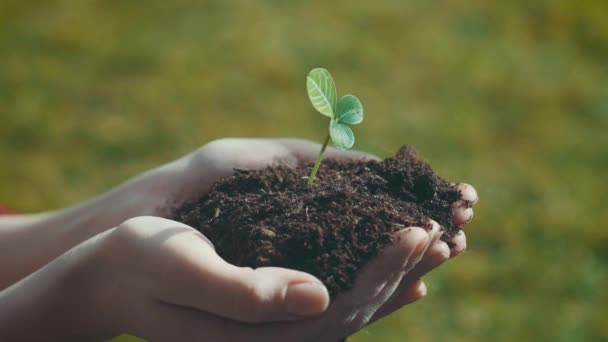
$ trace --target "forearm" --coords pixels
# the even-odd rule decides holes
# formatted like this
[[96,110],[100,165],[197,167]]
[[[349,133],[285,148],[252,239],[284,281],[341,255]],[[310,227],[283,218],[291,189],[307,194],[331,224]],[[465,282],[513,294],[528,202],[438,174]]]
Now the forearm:
[[97,339],[110,336],[108,325],[109,316],[103,314],[103,303],[108,301],[98,299],[99,289],[103,281],[103,268],[98,261],[97,247],[105,234],[100,234],[70,250],[43,267],[0,292],[0,341],[26,341],[73,340],[77,341]]
[[13,215],[0,217],[0,289],[5,288],[13,283],[38,269],[66,251],[91,237],[115,226],[130,217],[147,214],[161,204],[154,194],[153,188],[145,184],[156,181],[150,172],[131,180],[112,190],[76,206],[51,212],[31,215]]

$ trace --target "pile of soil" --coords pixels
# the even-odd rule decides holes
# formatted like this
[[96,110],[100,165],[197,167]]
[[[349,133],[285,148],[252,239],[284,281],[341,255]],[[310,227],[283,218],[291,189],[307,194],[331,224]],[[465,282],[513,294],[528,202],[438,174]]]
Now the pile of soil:
[[212,241],[219,255],[232,264],[251,267],[276,266],[300,270],[315,275],[326,285],[332,297],[352,287],[360,269],[378,254],[381,249],[391,242],[392,233],[409,226],[430,227],[430,217],[438,222],[445,232],[442,238],[446,242],[461,229],[452,223],[452,203],[460,198],[459,190],[438,176],[427,163],[418,160],[413,146],[403,146],[395,157],[379,161],[350,161],[324,160],[313,186],[307,186],[306,180],[312,165],[295,169],[279,166],[253,171],[235,170],[235,175],[216,182],[209,193],[196,200],[174,209],[171,218],[196,228]]

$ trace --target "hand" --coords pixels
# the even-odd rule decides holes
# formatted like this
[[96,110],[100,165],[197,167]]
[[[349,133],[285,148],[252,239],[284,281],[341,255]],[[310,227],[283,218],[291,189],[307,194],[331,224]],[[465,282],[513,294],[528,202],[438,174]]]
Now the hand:
[[[419,298],[422,284],[417,278],[445,260],[447,244],[437,241],[441,235],[437,224],[428,232],[420,228],[407,228],[397,233],[395,243],[384,251],[361,273],[353,289],[337,297],[327,309],[328,294],[316,278],[299,272],[277,268],[262,268],[254,270],[235,267],[223,261],[216,255],[210,242],[196,231],[180,223],[154,217],[142,217],[129,220],[120,226],[107,238],[105,253],[112,261],[103,263],[110,274],[104,275],[103,279],[120,279],[122,274],[128,275],[128,285],[137,291],[123,291],[128,286],[116,286],[120,291],[106,291],[104,303],[126,303],[108,316],[114,317],[118,331],[131,333],[152,340],[282,341],[286,340],[301,341],[334,341],[354,333],[371,321]],[[304,291],[294,296],[289,285],[304,283]],[[452,251],[458,254],[465,246],[458,243]],[[323,312],[327,308],[326,312],[312,318],[302,319]],[[93,293],[104,293],[103,287]],[[126,265],[123,260],[134,260]]]
[[[361,313],[370,312],[387,297],[390,288],[394,288],[404,274],[411,270],[438,231],[428,233],[420,228],[408,228],[399,233],[396,243],[385,251],[363,272],[354,289],[336,299],[327,310],[329,299],[326,289],[316,278],[301,272],[278,268],[241,268],[228,264],[216,254],[212,244],[196,230],[177,222],[157,217],[138,217],[126,221],[117,227],[84,242],[36,272],[0,293],[0,340],[62,340],[103,339],[125,332],[153,340],[268,341],[308,341],[313,337],[327,342],[345,336],[366,319]],[[302,319],[326,311],[313,319]]]
[[[398,309],[419,299],[426,295],[427,288],[420,278],[446,261],[459,255],[466,249],[466,237],[465,232],[461,230],[458,234],[451,239],[453,245],[451,248],[444,242],[435,238],[435,242],[430,244],[421,260],[412,271],[403,277],[398,287],[387,302],[375,313],[370,322],[377,320],[397,310]],[[478,196],[476,190],[469,184],[459,183],[458,187],[461,192],[461,199],[454,204],[453,222],[462,228],[473,219],[473,213],[472,206],[478,202]],[[434,229],[439,227],[436,221],[432,221]]]
[[[300,272],[277,268],[247,269],[227,264],[216,255],[211,243],[197,231],[180,223],[156,217],[139,217],[127,221],[115,228],[93,237],[64,254],[46,266],[0,293],[0,340],[78,340],[105,339],[126,331],[153,340],[283,341],[289,339],[296,341],[334,341],[353,333],[368,323],[424,295],[424,285],[416,279],[446,259],[446,243],[435,243],[440,236],[437,224],[428,232],[420,228],[406,228],[398,233],[394,244],[386,249],[361,273],[353,289],[337,297],[327,309],[328,294],[314,277]],[[453,255],[464,249],[464,238],[456,238]],[[310,284],[291,292],[289,285]],[[325,311],[321,315],[307,319],[302,319]]]
[[[309,164],[314,162],[320,149],[320,145],[303,139],[287,138],[225,138],[210,142],[197,150],[179,159],[151,170],[125,184],[124,188],[129,190],[121,192],[123,196],[129,196],[136,199],[128,202],[131,207],[131,216],[152,215],[162,216],[166,214],[168,208],[199,197],[210,190],[213,183],[220,179],[234,174],[234,169],[260,169],[267,166],[280,164],[294,167]],[[342,152],[334,148],[329,147],[324,155],[325,158],[353,159],[361,159],[366,160],[379,158],[370,154],[357,151]],[[116,198],[118,202],[127,202],[120,198]],[[118,223],[128,217],[120,217]]]
[[[196,198],[208,190],[214,181],[232,174],[234,169],[256,169],[280,163],[294,166],[313,163],[321,145],[309,141],[298,139],[245,139],[231,138],[213,141],[183,158],[159,168],[156,174],[176,181],[171,183],[157,180],[156,184],[166,184],[155,195],[174,203],[178,203]],[[466,247],[466,235],[462,232],[451,240],[454,246],[450,249],[446,243],[440,240],[437,233],[432,233],[432,241],[426,249],[423,257],[413,270],[401,279],[399,285],[394,288],[392,293],[380,307],[371,307],[375,313],[361,311],[359,324],[352,324],[349,334],[365,326],[365,320],[371,322],[385,316],[403,306],[417,300],[426,294],[426,285],[419,279],[424,275],[447,260],[460,254]],[[473,218],[472,205],[477,202],[477,194],[474,188],[467,184],[459,184],[463,198],[454,205],[454,223],[463,226]],[[326,158],[361,159],[378,159],[375,156],[357,151],[341,152],[330,147],[326,153]],[[164,211],[161,207],[148,208],[147,213],[163,215]],[[436,230],[438,224],[434,223]]]
[[[216,180],[232,174],[234,168],[255,169],[274,163],[283,163],[294,165],[310,159],[313,154],[318,152],[318,145],[300,139],[220,139],[212,142],[178,160],[148,171],[105,193],[73,207],[40,214],[3,216],[0,220],[0,291],[37,270],[65,252],[90,238],[107,230],[132,217],[147,215],[166,216],[167,209],[187,200],[204,194]],[[344,158],[348,157],[369,156],[361,153],[338,153],[333,148],[326,154]]]
[[[173,221],[154,217],[141,217],[126,221],[108,236],[103,248],[104,262],[92,271],[108,270],[103,279],[124,279],[124,285],[103,286],[91,292],[104,295],[99,302],[108,304],[101,312],[109,312],[118,331],[131,333],[151,340],[268,341],[309,341],[314,339],[322,341],[334,341],[350,334],[365,324],[370,314],[388,298],[403,276],[412,269],[433,240],[440,236],[437,229],[427,232],[420,228],[407,228],[398,234],[397,243],[384,251],[360,276],[354,289],[336,298],[327,309],[329,298],[325,289],[316,278],[300,272],[278,268],[260,268],[255,270],[236,267],[225,262],[216,254],[210,242],[194,229]],[[301,319],[326,311],[322,315],[309,319]],[[125,303],[116,308],[115,303]],[[290,285],[296,285],[294,293]]]
[[[81,332],[69,331],[74,336],[110,336],[115,333],[130,331],[143,336],[195,336],[199,333],[209,336],[207,330],[199,328],[201,321],[210,322],[212,331],[223,333],[217,326],[230,326],[228,334],[234,333],[236,337],[258,336],[267,340],[285,340],[284,332],[290,331],[299,336],[316,336],[323,341],[331,341],[351,334],[365,325],[423,296],[426,290],[419,277],[463,250],[466,242],[463,234],[454,238],[455,247],[450,251],[445,243],[438,242],[437,228],[427,233],[416,227],[409,232],[401,232],[405,237],[380,255],[360,276],[354,289],[337,297],[323,315],[305,321],[276,323],[282,320],[303,317],[290,315],[274,306],[275,302],[259,302],[254,290],[251,307],[258,307],[249,318],[236,316],[206,307],[184,308],[184,303],[197,303],[196,299],[186,297],[179,300],[161,297],[168,305],[165,311],[167,324],[155,324],[142,317],[142,321],[131,322],[111,309],[112,303],[122,303],[126,306],[141,307],[152,297],[145,292],[131,290],[139,282],[123,280],[139,272],[124,271],[125,265],[131,264],[132,270],[142,270],[136,264],[123,262],[139,259],[119,253],[114,254],[115,267],[83,267],[88,264],[107,265],[104,258],[85,257],[99,254],[86,251],[116,249],[93,247],[98,245],[113,246],[99,241],[122,241],[113,237],[126,235],[118,232],[132,230],[133,220],[117,228],[90,239],[17,284],[0,293],[0,320],[0,337],[7,323],[18,331],[41,332],[44,326],[54,329],[79,326]],[[232,174],[234,168],[258,168],[274,163],[286,163],[292,165],[311,162],[317,156],[318,144],[296,139],[222,139],[211,143],[176,161],[152,170],[116,189],[84,205],[72,209],[55,220],[56,224],[69,222],[70,215],[82,216],[82,208],[106,208],[105,202],[123,208],[118,214],[107,211],[108,215],[102,220],[94,219],[95,215],[87,210],[88,223],[101,222],[114,222],[124,216],[140,213],[162,214],[168,203],[178,203],[201,195],[218,178]],[[253,270],[258,281],[265,281],[265,271],[272,277],[279,275],[280,280],[274,288],[284,301],[281,290],[296,277],[312,277],[287,270]],[[304,295],[300,307],[314,308],[308,313],[313,314],[323,310],[323,303],[327,296],[317,294],[308,298]],[[464,205],[455,207],[455,221],[463,223],[473,216],[471,209]],[[374,158],[359,152],[343,153],[330,149],[326,155],[342,158]],[[140,285],[145,283],[181,286],[183,282],[163,277],[154,281],[139,281]],[[463,186],[463,203],[476,202],[476,192],[469,186]],[[120,283],[133,297],[124,298],[107,289],[121,290]],[[25,312],[33,306],[41,308],[56,307],[62,310],[39,309],[40,315]],[[107,284],[107,279],[117,279],[114,285],[96,289],[95,284]],[[155,260],[162,265],[162,260],[175,260],[166,256],[161,259],[141,257],[145,260]],[[71,229],[72,240],[77,242],[79,230]],[[159,218],[155,218],[149,228],[158,227]],[[189,227],[181,226],[191,233],[204,238]],[[278,272],[289,272],[288,278],[281,278]],[[86,234],[90,234],[99,228],[90,226]],[[252,321],[275,322],[252,325]],[[38,326],[42,329],[31,330],[27,326]],[[53,334],[48,332],[43,339],[49,339]],[[123,198],[129,199],[125,208]],[[168,310],[173,304],[176,311]],[[279,307],[285,304],[279,300]],[[136,319],[137,315],[126,317]]]
[[[243,169],[256,169],[279,163],[295,166],[314,162],[320,145],[308,141],[297,139],[220,139],[212,142],[181,159],[159,168],[159,173],[178,181],[162,188],[158,195],[165,196],[175,203],[191,200],[207,191],[215,180],[232,174],[234,168]],[[466,248],[466,239],[463,231],[452,240],[454,246],[450,249],[445,242],[440,241],[436,232],[423,257],[413,270],[401,279],[399,285],[394,288],[388,287],[387,292],[393,291],[389,298],[385,298],[386,303],[369,307],[367,309],[359,308],[359,322],[351,324],[350,329],[346,329],[347,335],[363,327],[367,321],[374,321],[426,295],[426,285],[418,279],[447,260],[460,254]],[[454,223],[464,226],[473,216],[471,205],[477,201],[477,195],[474,188],[466,184],[460,184],[463,199],[454,206]],[[325,157],[342,158],[376,159],[376,157],[365,153],[353,151],[342,152],[330,148]],[[162,208],[151,212],[157,214],[163,214]]]

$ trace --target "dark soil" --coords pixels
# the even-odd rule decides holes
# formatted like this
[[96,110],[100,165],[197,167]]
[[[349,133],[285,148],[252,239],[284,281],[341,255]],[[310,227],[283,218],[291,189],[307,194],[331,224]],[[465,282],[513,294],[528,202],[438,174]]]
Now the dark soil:
[[210,192],[197,200],[183,205],[174,210],[172,218],[197,228],[212,241],[219,255],[232,264],[252,267],[277,266],[300,270],[315,275],[325,284],[332,296],[353,286],[358,271],[391,241],[392,233],[409,226],[430,227],[429,217],[437,221],[445,232],[442,239],[447,242],[460,228],[452,223],[452,203],[459,199],[460,193],[455,187],[435,174],[429,165],[417,159],[415,149],[405,145],[395,157],[380,161],[350,161],[324,160],[314,184],[308,188],[305,177],[310,173],[311,166],[297,168],[271,167],[256,171],[235,170],[235,174],[216,183]]

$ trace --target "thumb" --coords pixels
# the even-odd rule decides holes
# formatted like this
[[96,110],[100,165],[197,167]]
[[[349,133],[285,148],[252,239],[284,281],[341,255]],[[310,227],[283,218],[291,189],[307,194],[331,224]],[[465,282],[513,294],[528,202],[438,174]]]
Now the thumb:
[[159,261],[157,273],[163,277],[155,285],[154,297],[164,303],[191,308],[234,320],[245,322],[265,322],[290,320],[322,313],[329,305],[329,294],[324,285],[312,275],[299,271],[275,267],[268,267],[253,269],[246,267],[238,267],[228,263],[220,257],[207,239],[197,231],[192,230],[172,235],[170,239],[165,239],[162,246],[163,260]]

